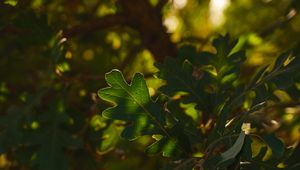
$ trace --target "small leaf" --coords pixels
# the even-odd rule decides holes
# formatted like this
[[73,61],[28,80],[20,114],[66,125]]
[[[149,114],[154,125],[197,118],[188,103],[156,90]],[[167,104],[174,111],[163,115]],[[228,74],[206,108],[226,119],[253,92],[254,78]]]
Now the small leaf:
[[270,148],[271,148],[272,152],[272,158],[275,159],[280,159],[283,155],[285,151],[285,148],[283,142],[274,135],[276,134],[268,134],[270,135],[266,135],[262,136],[263,139]]
[[262,147],[257,155],[252,159],[257,160],[258,160],[258,161],[263,159],[267,152],[268,148],[269,147],[264,146],[266,147]]
[[225,126],[228,118],[229,111],[230,111],[228,107],[229,106],[224,106],[221,110],[219,114],[220,117],[217,123],[217,127],[216,127],[218,134],[223,134],[224,130],[225,130]]
[[250,89],[254,87],[252,86],[255,86],[258,82],[258,81],[263,75],[269,67],[269,65],[268,65],[264,67],[256,73],[255,77],[253,78],[249,86],[247,87]]
[[173,138],[169,139],[166,137],[163,138],[149,146],[146,150],[146,153],[152,154],[156,154],[162,151],[163,151],[163,156],[167,157],[171,157],[171,156],[175,157],[180,156],[181,153],[177,151],[179,151],[177,147],[179,147],[179,144],[177,140]]
[[282,54],[277,58],[273,68],[273,70],[278,69],[284,66],[285,61],[289,58],[290,54],[290,52],[286,52]]

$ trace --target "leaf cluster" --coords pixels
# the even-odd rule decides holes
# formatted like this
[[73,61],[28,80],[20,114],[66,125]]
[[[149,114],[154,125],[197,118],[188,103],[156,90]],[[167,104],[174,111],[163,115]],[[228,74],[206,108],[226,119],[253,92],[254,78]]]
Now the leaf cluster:
[[[151,136],[156,140],[145,151],[151,154],[161,153],[165,156],[170,157],[175,161],[165,168],[185,169],[193,168],[208,169],[281,169],[294,169],[298,167],[298,163],[288,164],[289,156],[293,157],[293,149],[286,147],[280,138],[276,136],[275,131],[268,131],[264,123],[275,121],[264,117],[269,114],[267,109],[287,102],[281,100],[278,91],[290,94],[293,98],[291,102],[298,106],[299,93],[295,83],[300,79],[297,71],[300,67],[300,57],[298,53],[292,50],[280,55],[272,66],[266,66],[256,72],[250,82],[243,81],[241,69],[246,59],[245,50],[239,50],[237,46],[238,41],[230,39],[229,35],[216,37],[212,43],[215,48],[215,52],[199,52],[192,46],[184,46],[180,48],[179,55],[175,58],[166,58],[164,62],[155,65],[159,70],[156,77],[165,81],[155,98],[150,96],[146,81],[141,73],[135,74],[130,84],[126,82],[121,72],[117,70],[113,70],[105,75],[109,87],[99,90],[100,98],[115,105],[103,111],[103,117],[127,122],[121,136],[129,140],[134,140],[142,136]],[[254,145],[259,142],[259,147]],[[257,114],[262,112],[264,115]]]

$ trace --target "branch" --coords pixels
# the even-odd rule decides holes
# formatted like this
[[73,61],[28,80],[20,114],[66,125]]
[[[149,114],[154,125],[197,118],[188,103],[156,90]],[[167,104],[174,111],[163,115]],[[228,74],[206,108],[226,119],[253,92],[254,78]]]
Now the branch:
[[260,37],[265,37],[269,35],[275,31],[275,30],[279,28],[283,28],[285,26],[296,16],[297,12],[296,10],[292,8],[286,15],[280,18],[279,19],[279,20],[269,26],[262,31],[261,30]]
[[64,36],[68,37],[72,37],[82,35],[87,33],[94,32],[98,30],[103,29],[114,26],[119,25],[126,25],[128,22],[128,18],[125,16],[121,14],[113,14],[111,15],[107,15],[103,17],[86,22],[87,23],[80,24],[76,26],[64,30]]

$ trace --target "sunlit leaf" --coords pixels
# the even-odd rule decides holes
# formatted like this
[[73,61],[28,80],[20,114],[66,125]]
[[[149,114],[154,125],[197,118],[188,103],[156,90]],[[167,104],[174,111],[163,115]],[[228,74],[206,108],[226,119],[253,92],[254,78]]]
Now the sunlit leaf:
[[163,109],[163,105],[157,101],[153,101],[150,96],[144,77],[140,74],[136,74],[133,79],[130,85],[125,81],[123,76],[119,70],[113,70],[106,74],[106,81],[111,86],[100,90],[98,94],[102,99],[110,102],[115,103],[115,106],[107,109],[103,111],[103,116],[108,118],[127,121],[129,124],[125,128],[122,133],[122,137],[127,139],[132,140],[144,135],[148,135],[159,134],[164,136],[164,137],[151,146],[148,152],[153,153],[161,151],[163,152],[165,156],[169,156],[173,154],[175,149],[181,152],[187,152],[184,149],[183,142],[180,138],[180,135],[172,133],[172,129],[167,128],[166,120],[166,113]]

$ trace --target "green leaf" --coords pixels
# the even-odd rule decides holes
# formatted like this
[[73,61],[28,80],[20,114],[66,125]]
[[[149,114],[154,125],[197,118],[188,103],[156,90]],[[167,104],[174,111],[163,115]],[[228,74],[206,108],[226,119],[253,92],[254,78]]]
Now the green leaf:
[[171,58],[166,58],[163,64],[159,63],[156,63],[155,66],[160,70],[157,77],[167,80],[168,84],[159,89],[167,95],[172,95],[177,92],[181,91],[190,93],[198,102],[201,102],[201,94],[197,93],[197,80],[192,76],[193,72],[193,67],[191,63],[187,60],[186,60],[181,63],[179,60]]
[[225,107],[224,105],[220,111],[219,116],[219,118],[217,122],[216,129],[219,134],[223,135],[224,129],[225,131],[225,126],[227,121],[230,109],[229,109],[227,105],[225,105]]
[[[164,156],[168,157],[183,158],[182,151],[183,148],[186,152],[190,152],[191,150],[191,145],[189,141],[190,140],[185,140],[189,137],[182,132],[183,127],[179,124],[176,124],[170,131],[170,135],[171,133],[172,137],[164,137],[160,139],[151,145],[146,149],[146,152],[150,154],[154,154],[158,153],[162,151]],[[182,149],[178,149],[177,146],[182,147]]]
[[[168,109],[172,114],[178,121],[174,121],[176,125],[180,123],[181,126],[177,126],[180,130],[184,131],[184,133],[189,137],[187,137],[192,144],[194,143],[198,143],[202,141],[202,137],[203,137],[197,126],[199,120],[193,120],[193,118],[187,113],[189,109],[193,109],[194,114],[200,114],[195,109],[193,104],[189,105],[190,106],[182,104],[179,99],[177,100],[170,100],[167,105]],[[187,141],[189,140],[184,139]],[[179,131],[177,130],[176,130],[174,131]]]
[[266,154],[268,149],[269,148],[265,146],[263,147],[262,147],[257,155],[252,159],[257,160],[258,160],[258,161],[263,159],[263,158]]
[[147,153],[152,154],[156,154],[162,151],[163,151],[163,156],[169,157],[174,156],[178,156],[182,153],[179,152],[181,151],[176,148],[179,144],[177,139],[173,138],[171,138],[163,137],[163,138],[157,141],[148,147],[145,151]]
[[259,70],[251,81],[251,82],[248,87],[249,89],[254,88],[254,87],[258,82],[258,81],[263,75],[269,67],[269,65],[268,65],[264,67]]
[[254,86],[258,87],[265,84],[274,84],[280,89],[285,89],[289,87],[293,84],[295,78],[299,77],[299,73],[294,71],[296,71],[300,69],[300,59],[299,55],[297,55],[293,57],[290,56],[292,56],[291,52],[288,51],[280,55],[277,59],[272,70],[269,72],[264,74],[262,80]]
[[212,102],[210,95],[204,91],[204,86],[203,82],[210,82],[206,79],[210,77],[202,74],[202,73],[207,74],[200,69],[195,69],[195,67],[191,64],[189,60],[185,59],[185,60],[177,58],[176,59],[172,58],[166,58],[163,64],[161,63],[156,63],[155,66],[159,69],[158,76],[160,78],[166,80],[167,84],[158,89],[168,96],[172,96],[179,92],[184,92],[188,95],[182,95],[182,99],[185,103],[189,103],[193,102],[196,103],[196,109],[203,110],[203,115],[207,116],[207,114],[211,112],[211,106],[208,104]]
[[272,151],[272,155],[271,159],[279,160],[283,155],[285,152],[285,148],[283,142],[274,135],[276,134],[270,134],[262,136],[262,138],[266,144],[270,147]]
[[100,90],[98,94],[102,99],[111,102],[118,104],[114,107],[109,108],[103,111],[103,116],[109,118],[119,120],[129,121],[131,124],[126,127],[122,134],[123,137],[130,140],[133,140],[142,135],[158,133],[167,134],[164,127],[165,125],[165,114],[162,109],[161,105],[152,101],[150,97],[146,83],[142,75],[138,73],[133,78],[131,85],[127,84],[123,76],[119,70],[113,70],[106,74],[106,82],[112,87],[105,88]]
[[246,136],[244,132],[242,131],[239,135],[237,139],[233,145],[233,146],[228,149],[228,150],[221,154],[221,159],[218,163],[218,166],[222,166],[222,164],[225,164],[230,161],[234,160],[235,157],[239,154],[242,149],[244,144],[245,136]]
[[282,68],[284,65],[284,64],[289,57],[290,56],[290,52],[286,52],[282,54],[276,59],[273,69],[273,70]]
[[104,154],[110,151],[115,147],[119,140],[119,131],[116,124],[113,122],[107,122],[104,124],[109,124],[105,127],[98,130],[94,129],[90,129],[89,132],[89,137],[92,143],[93,148],[97,150],[98,153],[103,154]]
[[217,56],[221,58],[225,56],[228,56],[231,51],[237,43],[237,40],[231,41],[230,42],[230,38],[229,34],[224,35],[226,36],[221,36],[221,35],[217,38],[213,40],[213,46],[216,48],[217,52]]
[[129,123],[125,128],[122,133],[122,137],[123,137],[129,140],[133,140],[141,136],[146,135],[161,134],[159,135],[165,136],[155,144],[150,147],[148,152],[153,153],[163,151],[165,156],[171,156],[174,152],[170,150],[174,149],[178,150],[182,153],[183,152],[188,152],[182,148],[186,148],[184,142],[177,131],[177,134],[173,133],[171,127],[167,127],[166,120],[166,113],[164,110],[163,104],[158,101],[153,101],[149,94],[147,85],[143,75],[138,73],[134,75],[133,79],[130,85],[126,82],[122,74],[119,70],[113,70],[106,74],[106,80],[110,87],[104,88],[98,91],[98,95],[104,100],[110,102],[115,103],[115,106],[107,109],[102,112],[103,116],[109,118],[119,120],[127,121]]

